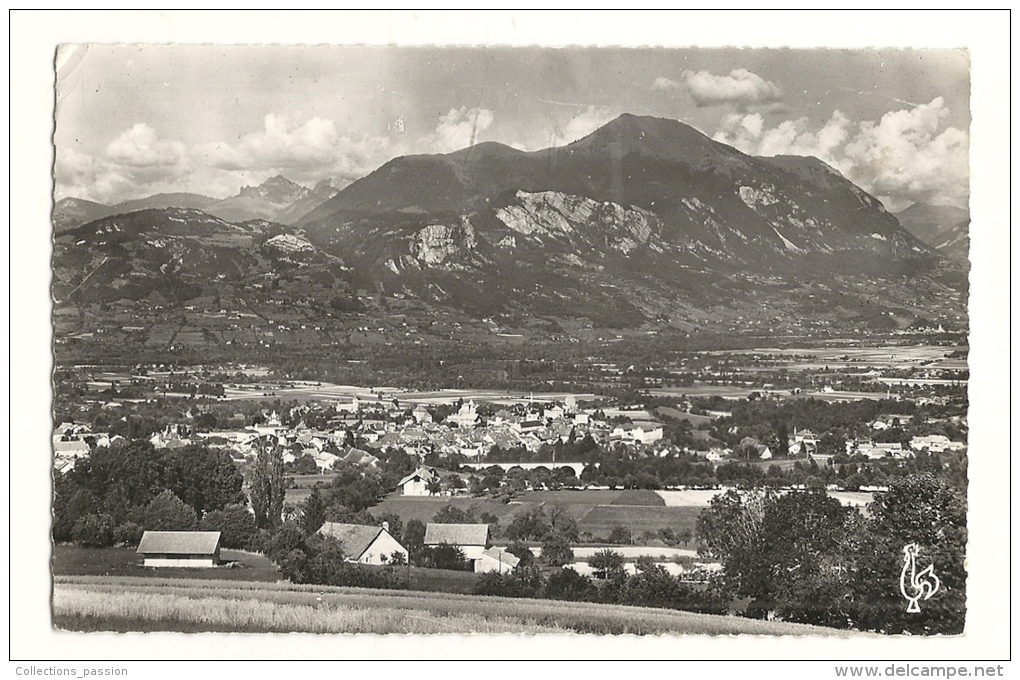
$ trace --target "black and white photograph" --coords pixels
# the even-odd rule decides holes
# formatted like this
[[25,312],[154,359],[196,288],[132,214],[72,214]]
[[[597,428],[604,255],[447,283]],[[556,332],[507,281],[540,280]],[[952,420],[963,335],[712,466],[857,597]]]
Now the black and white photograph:
[[[199,641],[229,632],[255,642],[282,634],[511,638],[605,640],[699,636],[809,641],[960,640],[974,627],[970,507],[977,493],[970,466],[973,274],[981,268],[971,256],[972,175],[994,171],[971,160],[974,52],[966,46],[731,46],[575,44],[309,44],[144,42],[62,41],[53,46],[52,203],[48,206],[49,430],[27,456],[51,455],[46,482],[51,519],[29,525],[48,546],[49,621],[57,637],[155,633]],[[974,455],[1009,470],[1007,442]],[[975,219],[975,233],[1009,227]]]

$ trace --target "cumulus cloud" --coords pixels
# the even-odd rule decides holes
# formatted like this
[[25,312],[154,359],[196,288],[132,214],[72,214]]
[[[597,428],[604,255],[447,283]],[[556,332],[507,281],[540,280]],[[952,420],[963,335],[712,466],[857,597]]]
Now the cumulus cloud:
[[683,84],[665,77],[658,77],[654,80],[652,88],[656,90],[668,92],[681,92],[684,88]]
[[570,144],[590,134],[613,119],[616,114],[612,109],[591,105],[567,119],[561,118],[559,114],[550,114],[547,124],[543,127],[529,127],[518,140],[509,143],[513,147],[523,151],[531,151]]
[[786,154],[814,156],[835,165],[835,153],[848,138],[850,120],[837,109],[825,124],[817,130],[811,128],[807,118],[785,121],[773,128],[766,128],[763,117],[757,113],[744,115],[736,113],[725,116],[714,139],[756,155],[770,156]]
[[143,123],[137,123],[109,143],[105,150],[105,155],[110,161],[121,165],[137,167],[161,167],[178,165],[186,155],[186,146],[179,141],[159,139],[155,130]]
[[554,131],[551,136],[552,145],[559,146],[571,143],[586,136],[611,120],[613,116],[609,109],[601,107],[589,106],[586,110],[570,119],[562,128]]
[[246,134],[235,144],[219,143],[200,145],[193,151],[196,165],[257,177],[272,174],[282,174],[297,182],[313,182],[325,175],[356,177],[372,171],[388,158],[390,151],[389,141],[385,138],[368,136],[354,137],[339,134],[333,121],[314,116],[300,125],[283,115],[269,114],[264,117],[262,129]]
[[271,175],[282,174],[296,182],[311,183],[325,176],[359,177],[373,170],[393,155],[387,138],[367,136],[355,137],[339,134],[333,121],[315,117],[298,124],[286,116],[271,114],[264,117],[263,128],[243,135],[235,143],[221,142],[190,146],[179,141],[160,138],[155,130],[143,123],[135,124],[106,145],[100,153],[92,156],[70,147],[56,150],[56,197],[75,196],[108,203],[166,191],[189,191],[219,197],[232,195],[244,184],[258,183]]
[[55,168],[55,189],[57,196],[75,196],[105,202],[117,201],[126,195],[134,195],[139,188],[153,189],[150,193],[171,190],[175,185],[175,181],[186,173],[188,165],[186,145],[178,141],[161,139],[155,130],[143,123],[133,125],[107,144],[97,157],[70,147],[57,149]]
[[759,114],[731,114],[724,117],[714,138],[750,154],[766,156],[786,154],[815,156],[836,168],[847,178],[882,200],[890,210],[898,210],[915,201],[965,206],[969,195],[969,134],[954,127],[942,128],[949,112],[940,96],[929,103],[885,114],[879,121],[865,121],[855,125],[837,109],[822,127],[813,128],[808,118],[785,121],[771,128],[765,127]]
[[444,153],[459,150],[472,145],[476,142],[478,135],[492,125],[494,118],[493,111],[483,108],[472,108],[463,107],[451,109],[448,113],[441,116],[434,131],[421,139],[419,143],[426,151],[434,153]]
[[696,106],[701,107],[725,104],[732,104],[742,107],[769,104],[782,99],[782,92],[779,86],[746,69],[733,69],[728,75],[715,75],[707,71],[681,71],[679,82],[663,77],[656,78],[652,86],[655,90],[670,92],[685,92],[689,94]]

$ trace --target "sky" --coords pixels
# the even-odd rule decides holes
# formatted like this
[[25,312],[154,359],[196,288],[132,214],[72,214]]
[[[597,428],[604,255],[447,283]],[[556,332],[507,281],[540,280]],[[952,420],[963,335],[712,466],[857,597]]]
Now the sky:
[[309,186],[326,177],[360,178],[399,154],[450,152],[477,142],[497,141],[527,150],[570,143],[624,112],[678,119],[717,140],[754,155],[816,155],[896,211],[918,202],[966,207],[969,199],[970,59],[967,50],[856,50],[611,48],[203,46],[91,45],[63,46],[57,56],[55,197],[82,197],[108,204],[161,192],[186,191],[222,198],[278,174]]

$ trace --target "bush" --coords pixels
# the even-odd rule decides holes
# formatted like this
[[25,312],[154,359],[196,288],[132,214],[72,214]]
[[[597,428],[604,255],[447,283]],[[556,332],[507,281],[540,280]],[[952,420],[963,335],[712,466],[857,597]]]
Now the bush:
[[536,567],[523,567],[519,565],[511,573],[487,572],[479,578],[474,590],[475,594],[506,597],[523,598],[531,598],[538,597],[543,587],[543,581],[540,573]]
[[127,546],[137,546],[139,543],[144,532],[143,528],[139,525],[133,522],[126,522],[114,528],[113,533],[113,542]]
[[561,567],[574,562],[574,554],[569,544],[566,539],[559,535],[551,535],[542,543],[541,557],[544,562],[549,565],[555,567]]
[[612,530],[608,537],[607,542],[610,543],[620,545],[626,545],[632,543],[630,530],[622,526],[615,526]]
[[678,580],[672,576],[660,565],[653,565],[646,568],[639,573],[628,578],[622,596],[622,603],[641,606],[671,608],[680,609],[687,597],[688,593],[686,588],[681,586]]
[[80,518],[75,522],[72,533],[73,541],[82,546],[99,548],[108,547],[113,544],[113,520],[109,515],[103,514],[99,515],[89,514]]
[[608,548],[596,552],[589,560],[589,564],[597,578],[605,579],[624,572],[624,559],[622,555]]
[[463,551],[457,546],[443,544],[433,547],[423,547],[419,553],[418,558],[419,566],[441,569],[464,571],[470,571],[473,566],[472,562],[466,559]]
[[221,546],[227,548],[251,550],[258,547],[253,540],[257,532],[254,517],[243,504],[228,505],[222,510],[217,510],[207,513],[200,524],[200,529],[204,531],[221,531]]
[[267,554],[270,548],[272,538],[270,532],[264,529],[257,529],[252,535],[248,544],[247,550],[258,553]]
[[543,593],[546,598],[551,599],[575,601],[593,601],[597,599],[597,590],[590,578],[582,575],[570,568],[563,568],[548,577]]

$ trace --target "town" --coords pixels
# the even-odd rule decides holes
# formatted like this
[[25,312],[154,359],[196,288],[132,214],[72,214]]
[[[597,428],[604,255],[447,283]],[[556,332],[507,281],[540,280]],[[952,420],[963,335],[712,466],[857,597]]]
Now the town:
[[[672,353],[659,364],[636,366],[597,357],[545,385],[581,388],[577,391],[449,388],[417,391],[387,386],[350,386],[300,379],[269,366],[238,364],[201,365],[59,366],[56,376],[54,445],[56,574],[112,568],[126,574],[220,571],[227,565],[243,578],[479,594],[577,598],[722,613],[734,611],[734,596],[718,590],[730,561],[714,546],[708,515],[752,489],[797,499],[796,491],[820,493],[837,507],[875,521],[873,504],[913,476],[930,473],[946,488],[966,488],[966,346],[891,344],[865,348],[740,350]],[[660,580],[655,596],[610,588],[651,574]],[[519,361],[514,372],[528,375],[528,361]]]

